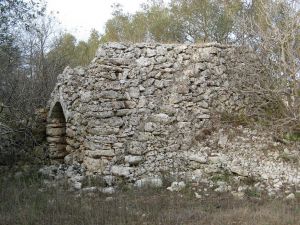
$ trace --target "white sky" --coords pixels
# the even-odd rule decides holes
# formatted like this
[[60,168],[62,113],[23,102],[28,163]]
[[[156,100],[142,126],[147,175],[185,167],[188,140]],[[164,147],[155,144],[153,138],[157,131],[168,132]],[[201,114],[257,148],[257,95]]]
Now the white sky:
[[79,40],[86,40],[88,37],[91,29],[94,28],[103,34],[104,30],[105,23],[111,16],[112,10],[111,5],[114,3],[120,3],[123,7],[125,12],[134,12],[140,9],[140,4],[147,2],[147,0],[46,0],[48,9],[48,11],[59,12],[56,16],[61,24],[62,28],[73,34]]

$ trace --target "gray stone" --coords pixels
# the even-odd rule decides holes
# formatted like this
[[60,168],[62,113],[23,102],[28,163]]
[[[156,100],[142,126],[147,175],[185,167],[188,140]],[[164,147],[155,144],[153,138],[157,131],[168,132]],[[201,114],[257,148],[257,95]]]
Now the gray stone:
[[182,190],[186,187],[186,184],[182,181],[178,182],[172,182],[171,186],[166,189],[170,191],[173,192],[175,191],[178,192]]
[[116,165],[114,166],[112,166],[111,171],[112,174],[116,176],[124,177],[128,177],[129,176],[132,169],[132,168],[124,166]]
[[115,193],[116,192],[114,188],[112,187],[107,187],[105,188],[101,188],[100,191],[101,192],[105,194],[110,194],[110,195]]
[[[283,162],[282,153],[297,160],[300,152],[296,147],[274,143],[271,132],[267,131],[257,131],[252,128],[226,126],[226,133],[219,118],[221,112],[237,113],[246,108],[249,101],[239,89],[238,78],[247,79],[248,71],[252,71],[255,76],[259,76],[262,71],[258,62],[249,51],[243,48],[212,43],[192,45],[145,43],[138,44],[108,43],[101,46],[97,53],[97,57],[86,67],[71,68],[67,67],[62,74],[58,76],[58,81],[51,95],[47,109],[47,137],[50,160],[54,163],[68,163],[60,169],[46,172],[54,179],[66,176],[70,179],[78,175],[85,176],[78,170],[81,166],[70,167],[79,162],[87,175],[108,176],[114,175],[124,177],[131,182],[164,173],[177,179],[185,177],[195,184],[203,182],[220,191],[224,190],[208,179],[220,173],[231,172],[235,181],[239,182],[249,176],[262,182],[257,188],[276,194],[285,187],[289,193],[300,184],[299,170],[296,162]],[[2,153],[11,139],[0,135],[0,165],[5,161]],[[274,145],[271,152],[264,150]],[[108,182],[111,187],[114,182]],[[229,135],[233,137],[228,140]]]
[[148,178],[144,178],[136,181],[134,185],[134,186],[139,188],[148,187],[152,187],[157,188],[162,187],[163,183],[161,179],[162,178],[153,177],[155,178],[151,177],[146,177]]
[[288,200],[294,200],[296,198],[294,193],[292,193],[286,196],[287,201]]
[[138,156],[128,155],[129,156],[125,156],[125,162],[130,164],[131,165],[138,165],[143,159],[143,157],[142,156]]

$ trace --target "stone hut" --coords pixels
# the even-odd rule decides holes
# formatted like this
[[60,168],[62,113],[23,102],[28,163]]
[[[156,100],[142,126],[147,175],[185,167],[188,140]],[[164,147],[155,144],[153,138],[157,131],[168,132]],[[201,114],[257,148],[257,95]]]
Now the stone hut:
[[212,116],[224,112],[230,113],[241,110],[245,99],[234,88],[234,81],[238,73],[256,69],[256,64],[252,53],[242,48],[214,43],[197,45],[157,44],[133,44],[109,43],[100,47],[95,58],[88,67],[72,69],[68,67],[58,77],[58,81],[49,100],[49,110],[47,122],[47,140],[49,144],[50,156],[53,162],[63,162],[69,164],[77,162],[85,166],[88,174],[96,174],[120,176],[132,181],[145,176],[154,176],[166,172],[182,172],[197,164],[206,163],[208,152],[203,148],[198,149],[199,133],[213,124]]

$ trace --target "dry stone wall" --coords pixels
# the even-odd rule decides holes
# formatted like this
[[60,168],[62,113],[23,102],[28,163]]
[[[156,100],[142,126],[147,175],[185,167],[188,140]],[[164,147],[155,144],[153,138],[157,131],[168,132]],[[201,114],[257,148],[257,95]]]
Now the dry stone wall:
[[87,173],[118,176],[123,177],[130,181],[156,176],[167,172],[179,174],[198,169],[211,159],[211,149],[201,145],[203,136],[214,123],[213,117],[219,112],[234,112],[242,110],[247,101],[242,95],[234,91],[234,81],[238,75],[244,71],[255,71],[258,66],[254,56],[250,51],[243,48],[222,45],[214,43],[201,45],[149,44],[137,44],[133,45],[118,43],[110,43],[102,46],[98,51],[96,57],[87,68],[67,68],[58,78],[58,82],[52,94],[49,104],[48,126],[47,130],[52,160],[63,160],[68,163],[78,162],[86,167]]

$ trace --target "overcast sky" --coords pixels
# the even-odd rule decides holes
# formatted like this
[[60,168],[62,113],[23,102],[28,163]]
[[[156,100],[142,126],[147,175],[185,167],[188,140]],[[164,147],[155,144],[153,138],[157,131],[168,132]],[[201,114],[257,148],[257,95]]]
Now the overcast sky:
[[82,40],[87,40],[90,30],[94,28],[103,34],[105,22],[111,17],[112,10],[111,5],[114,3],[119,3],[124,6],[124,10],[127,12],[134,12],[139,9],[141,4],[147,2],[147,0],[46,0],[48,3],[48,11],[59,12],[56,16],[64,29],[76,36],[77,39]]

